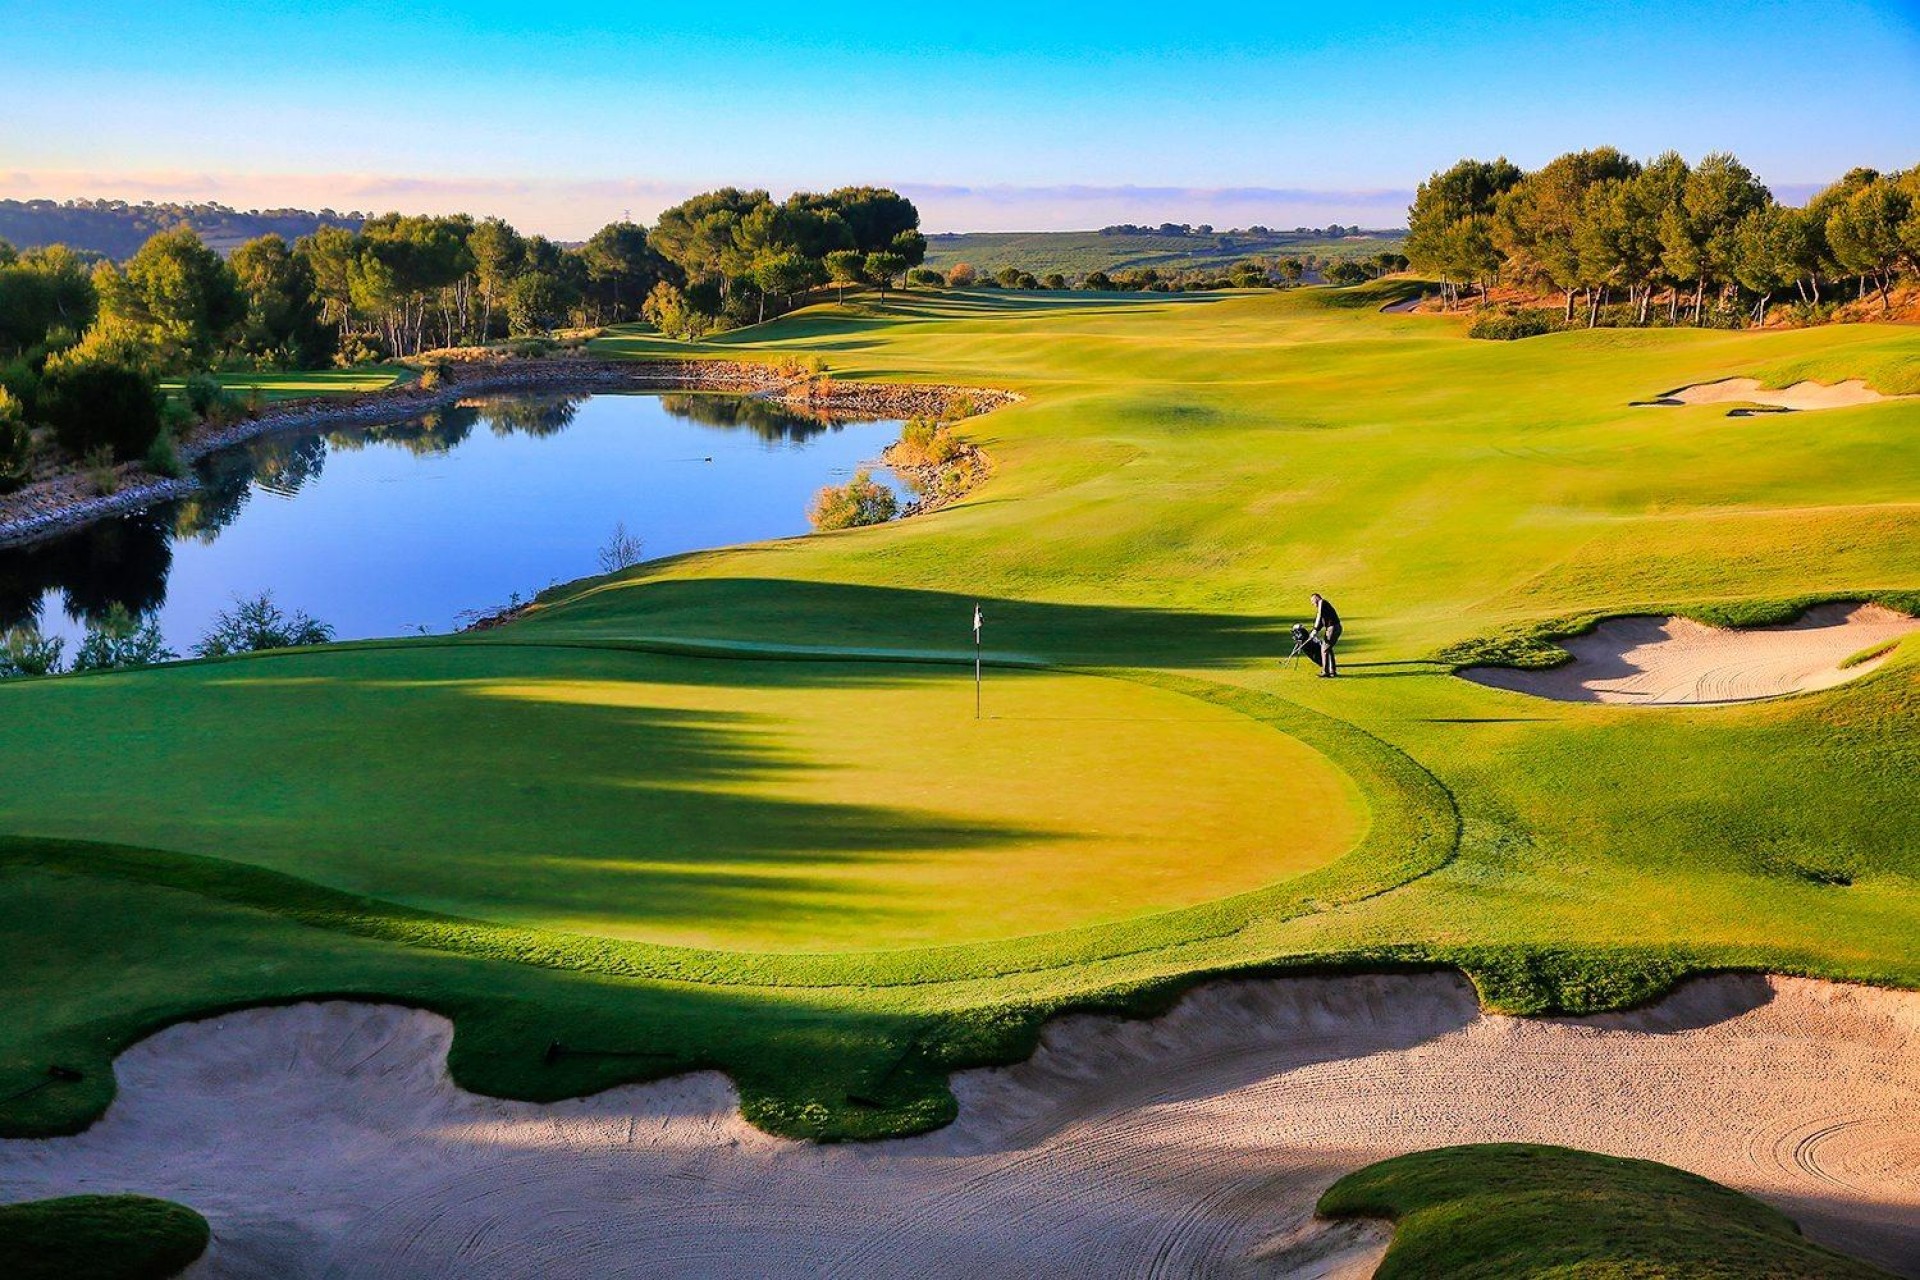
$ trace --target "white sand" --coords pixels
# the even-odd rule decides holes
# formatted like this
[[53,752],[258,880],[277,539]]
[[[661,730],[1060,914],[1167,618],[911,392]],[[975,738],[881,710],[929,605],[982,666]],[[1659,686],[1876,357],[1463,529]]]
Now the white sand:
[[1715,382],[1692,385],[1673,391],[1650,403],[1659,405],[1750,404],[1794,410],[1814,410],[1847,407],[1877,402],[1889,398],[1874,390],[1861,378],[1829,385],[1807,380],[1783,388],[1765,389],[1756,378],[1733,378]]
[[1477,683],[1559,700],[1662,705],[1739,702],[1831,687],[1861,676],[1881,665],[1891,652],[1842,668],[1842,661],[1920,629],[1920,620],[1877,605],[1834,604],[1814,607],[1790,625],[1742,629],[1716,629],[1684,618],[1635,616],[1605,620],[1589,633],[1559,642],[1575,656],[1572,662],[1545,671],[1489,666],[1465,668],[1458,674]]
[[876,1276],[1368,1276],[1384,1246],[1379,1227],[1315,1224],[1310,1205],[1341,1174],[1395,1153],[1465,1141],[1536,1140],[1662,1160],[1758,1194],[1795,1216],[1814,1239],[1920,1274],[1920,995],[1799,980],[1727,977],[1695,982],[1651,1010],[1573,1021],[1483,1017],[1463,980],[1438,974],[1213,983],[1150,1023],[1077,1016],[1052,1023],[1031,1062],[957,1077],[962,1119],[945,1131],[899,1142],[824,1147],[773,1139],[744,1124],[725,1078],[705,1073],[547,1107],[474,1097],[450,1085],[443,1066],[451,1028],[438,1016],[386,1006],[332,1003],[250,1011],[166,1030],[119,1059],[120,1096],[101,1123],[76,1138],[0,1143],[0,1200],[132,1190],[190,1203],[212,1221],[216,1242],[197,1277]]

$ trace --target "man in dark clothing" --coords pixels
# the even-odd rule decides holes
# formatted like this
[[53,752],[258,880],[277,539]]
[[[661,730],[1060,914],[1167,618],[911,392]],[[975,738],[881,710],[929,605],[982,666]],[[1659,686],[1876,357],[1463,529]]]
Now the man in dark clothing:
[[1321,641],[1321,677],[1333,677],[1338,675],[1335,648],[1342,632],[1342,626],[1339,614],[1331,602],[1315,592],[1310,598],[1315,608],[1315,615],[1312,628]]

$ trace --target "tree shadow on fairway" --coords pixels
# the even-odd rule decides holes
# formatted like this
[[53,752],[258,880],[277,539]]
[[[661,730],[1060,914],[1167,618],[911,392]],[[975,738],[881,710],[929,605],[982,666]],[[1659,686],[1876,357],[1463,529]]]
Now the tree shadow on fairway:
[[944,662],[973,661],[971,610],[980,603],[985,617],[984,644],[988,660],[1199,669],[1286,658],[1293,645],[1287,629],[1302,615],[1245,614],[1029,601],[911,589],[745,578],[651,581],[637,577],[594,585],[486,636],[480,643],[521,643],[552,640],[604,644],[679,640],[846,650],[849,657],[880,654]]
[[[1014,847],[1059,853],[1078,839],[1068,824],[1056,827],[887,801],[892,778],[908,782],[919,761],[910,744],[851,778],[847,761],[891,732],[851,727],[874,692],[907,693],[954,675],[927,668],[835,664],[829,677],[813,677],[801,720],[755,704],[799,687],[800,663],[711,663],[622,652],[439,645],[332,651],[164,670],[7,690],[0,718],[0,763],[14,784],[0,801],[0,831],[123,842],[243,860],[341,889],[456,914],[593,932],[690,925],[750,937],[763,925],[777,944],[795,919],[818,918],[826,934],[893,931],[925,916],[924,894],[877,892],[875,885]],[[824,756],[812,750],[844,710],[849,726]],[[94,802],[102,793],[118,797],[109,814]]]

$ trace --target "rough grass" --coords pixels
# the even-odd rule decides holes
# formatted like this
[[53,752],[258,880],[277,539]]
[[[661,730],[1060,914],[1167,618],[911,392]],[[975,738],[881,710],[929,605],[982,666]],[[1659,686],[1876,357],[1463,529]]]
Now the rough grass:
[[1376,1280],[1403,1280],[1444,1276],[1454,1280],[1634,1280],[1681,1275],[1696,1280],[1871,1280],[1887,1273],[1804,1240],[1788,1217],[1752,1198],[1703,1178],[1658,1163],[1618,1158],[1553,1146],[1493,1144],[1451,1147],[1389,1159],[1343,1177],[1321,1197],[1317,1212],[1330,1217],[1382,1217],[1397,1223],[1393,1241],[1376,1273]]
[[[0,867],[0,951],[18,993],[0,1033],[0,1094],[65,1063],[87,1074],[0,1108],[7,1133],[81,1126],[111,1098],[111,1054],[154,1027],[220,1007],[337,994],[397,999],[455,1018],[454,1073],[470,1088],[547,1098],[699,1066],[729,1071],[754,1122],[792,1134],[855,1137],[925,1128],[952,1114],[946,1071],[1021,1055],[1050,1013],[1091,1006],[1149,1013],[1197,974],[1457,964],[1495,1008],[1579,1012],[1649,1000],[1691,971],[1763,969],[1920,986],[1920,813],[1904,801],[1920,771],[1920,663],[1906,652],[1844,688],[1701,714],[1546,702],[1454,680],[1434,654],[1490,634],[1534,635],[1659,601],[1703,619],[1773,619],[1810,601],[1920,589],[1920,403],[1901,401],[1794,421],[1628,408],[1652,390],[1810,361],[1830,380],[1920,349],[1914,331],[1852,325],[1782,332],[1592,331],[1506,344],[1466,342],[1457,319],[1381,314],[1367,288],[1227,297],[912,294],[856,310],[824,306],[690,348],[633,330],[595,341],[600,355],[821,356],[838,378],[1004,385],[1028,397],[965,428],[999,463],[989,482],[938,514],[862,531],[684,556],[550,592],[526,619],[467,643],[289,656],[4,689],[53,735],[7,729],[0,767],[61,798],[22,797]],[[1060,899],[1132,905],[1030,936],[932,923],[926,897],[835,890],[813,926],[841,939],[929,928],[949,943],[809,954],[670,944],[619,897],[621,884],[649,885],[650,910],[733,930],[780,915],[779,901],[672,868],[616,866],[621,843],[665,848],[646,813],[687,833],[829,831],[829,823],[744,822],[740,807],[825,818],[853,799],[830,726],[860,707],[823,669],[951,666],[964,703],[973,603],[985,602],[989,662],[1114,676],[1269,727],[1322,755],[1365,797],[1369,825],[1352,853],[1248,891],[1151,912],[1151,885],[1062,876]],[[1169,867],[1206,852],[1209,832],[1259,833],[1275,851],[1311,844],[1311,819],[1244,798],[1200,816]],[[1314,589],[1333,596],[1348,621],[1342,681],[1319,681],[1279,660]],[[679,706],[621,708],[609,687],[637,651],[679,655],[711,670]],[[886,735],[860,717],[849,739],[927,755],[965,784],[971,721],[913,713]],[[1096,715],[1035,730],[1036,770],[1096,757],[1130,722]],[[1101,767],[1084,763],[1047,791],[1073,824],[1103,817]],[[621,761],[668,759],[692,734],[672,795],[614,804],[635,779]],[[921,809],[1002,828],[1056,824],[958,791]],[[810,731],[754,754],[762,696]],[[783,873],[849,883],[817,841]],[[544,1060],[552,1039],[628,1055]],[[753,857],[776,862],[804,841],[763,837]],[[260,785],[219,790],[238,759]],[[477,875],[458,883],[463,824]],[[543,902],[549,876],[583,901]],[[1016,864],[1031,831],[998,850]],[[123,844],[50,843],[31,832]]]
[[163,1280],[178,1275],[203,1254],[211,1238],[207,1222],[189,1207],[135,1195],[86,1195],[0,1206],[0,1274],[11,1280]]

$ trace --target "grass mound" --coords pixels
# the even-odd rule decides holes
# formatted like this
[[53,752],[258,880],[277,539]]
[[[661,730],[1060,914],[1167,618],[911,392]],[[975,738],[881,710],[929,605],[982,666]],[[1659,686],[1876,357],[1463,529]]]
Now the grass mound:
[[208,1224],[197,1212],[176,1203],[134,1195],[85,1195],[0,1206],[0,1275],[12,1280],[161,1280],[178,1275],[203,1254],[211,1238]]
[[1668,1166],[1557,1147],[1520,1144],[1454,1146],[1386,1160],[1344,1177],[1323,1195],[1317,1211],[1326,1217],[1383,1217],[1398,1224],[1392,1244],[1376,1273],[1376,1280],[1407,1280],[1444,1276],[1454,1280],[1637,1280],[1683,1276],[1693,1280],[1871,1280],[1887,1273],[1806,1241],[1788,1217],[1742,1193]]

